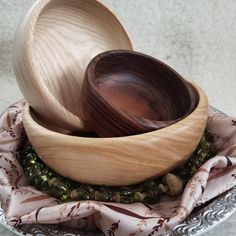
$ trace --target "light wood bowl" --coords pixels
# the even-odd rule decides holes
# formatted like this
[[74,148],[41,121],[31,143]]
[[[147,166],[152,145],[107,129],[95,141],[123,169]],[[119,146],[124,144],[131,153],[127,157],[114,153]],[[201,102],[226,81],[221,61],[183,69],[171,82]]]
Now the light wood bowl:
[[57,133],[39,125],[37,119],[28,105],[25,106],[23,114],[23,123],[30,142],[43,161],[54,170],[61,175],[83,183],[115,186],[135,184],[150,178],[162,175],[183,163],[194,151],[202,136],[205,128],[208,115],[208,103],[207,98],[203,91],[197,86],[193,85],[199,93],[199,102],[195,110],[184,119],[174,124],[159,130],[137,135],[131,136],[112,138],[94,138],[78,137]]
[[80,119],[81,110],[80,95],[81,84],[87,65],[94,56],[104,51],[115,49],[127,49],[132,50],[132,44],[125,30],[114,14],[105,6],[97,0],[37,0],[19,24],[14,40],[13,55],[13,64],[18,84],[25,98],[36,111],[47,121],[61,128],[68,130],[86,130],[86,126]]

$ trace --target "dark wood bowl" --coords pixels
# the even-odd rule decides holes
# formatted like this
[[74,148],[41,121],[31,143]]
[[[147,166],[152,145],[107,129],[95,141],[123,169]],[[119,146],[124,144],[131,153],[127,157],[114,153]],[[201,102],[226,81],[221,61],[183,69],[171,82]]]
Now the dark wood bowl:
[[150,56],[136,52],[123,50],[114,50],[99,54],[91,61],[86,70],[81,95],[82,103],[83,117],[97,134],[101,137],[110,137],[125,136],[143,133],[160,129],[175,123],[189,115],[196,107],[199,101],[199,96],[195,88],[180,75],[170,67],[164,63]]

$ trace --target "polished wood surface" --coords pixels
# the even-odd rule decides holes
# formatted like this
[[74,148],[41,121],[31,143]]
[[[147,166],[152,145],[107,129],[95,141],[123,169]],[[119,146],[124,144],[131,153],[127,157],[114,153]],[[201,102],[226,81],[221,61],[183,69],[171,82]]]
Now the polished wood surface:
[[86,70],[81,95],[83,113],[83,117],[97,134],[101,137],[115,137],[139,134],[163,128],[176,122],[190,114],[196,107],[199,100],[197,91],[174,70],[162,62],[147,55],[132,51],[122,50],[113,50],[98,55],[90,62]]
[[199,94],[199,102],[196,108],[192,113],[182,120],[172,125],[159,130],[143,134],[123,137],[111,138],[78,137],[54,132],[44,127],[38,123],[37,119],[26,104],[23,114],[23,123],[30,142],[45,163],[55,171],[64,176],[83,183],[110,185],[114,186],[121,185],[127,185],[137,183],[153,177],[160,176],[181,164],[189,157],[196,147],[204,131],[208,115],[208,103],[207,98],[203,91],[198,87],[194,85]]
[[123,27],[114,14],[103,4],[96,0],[37,0],[19,24],[17,32],[15,36],[13,52],[13,61],[16,77],[20,88],[25,98],[36,111],[47,121],[61,128],[68,130],[87,130],[80,118],[81,108],[80,96],[81,84],[87,65],[94,56],[104,51],[115,49],[128,49],[132,50],[132,45],[128,36]]

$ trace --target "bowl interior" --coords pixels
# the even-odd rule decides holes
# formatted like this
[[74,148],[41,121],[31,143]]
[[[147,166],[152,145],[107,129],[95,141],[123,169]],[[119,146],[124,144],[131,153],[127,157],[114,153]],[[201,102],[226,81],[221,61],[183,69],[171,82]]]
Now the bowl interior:
[[93,69],[94,72],[91,76],[91,83],[103,101],[108,106],[125,116],[131,117],[134,119],[146,119],[156,121],[169,121],[178,119],[188,114],[195,108],[199,100],[198,92],[186,81],[184,81],[178,73],[163,63],[148,56],[133,52],[119,52],[104,53],[100,58],[99,55]]
[[126,33],[122,26],[113,14],[103,5],[97,1],[91,0],[52,0],[46,5],[40,13],[37,19],[32,38],[32,43],[30,49],[30,56],[34,66],[34,70],[39,80],[45,84],[51,93],[61,105],[71,112],[76,115],[80,115],[80,88],[82,79],[87,65],[92,58],[101,52],[113,49],[132,49],[132,46]]

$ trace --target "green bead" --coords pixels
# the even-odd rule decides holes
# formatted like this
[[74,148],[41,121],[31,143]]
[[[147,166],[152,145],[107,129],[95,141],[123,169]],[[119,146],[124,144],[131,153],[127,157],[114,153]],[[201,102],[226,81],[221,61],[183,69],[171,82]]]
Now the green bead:
[[94,188],[92,186],[88,185],[81,185],[80,188],[85,190],[85,191],[90,193],[94,192]]
[[187,168],[183,167],[182,167],[178,169],[174,172],[175,174],[183,179],[187,179],[189,176],[189,172]]
[[128,198],[124,197],[122,199],[121,197],[120,203],[127,204],[129,204],[133,203],[133,199],[132,198]]
[[78,200],[93,200],[91,195],[85,190],[81,188],[77,188],[79,189],[76,189],[78,196]]
[[27,154],[32,153],[32,148],[29,146],[27,146],[24,150],[20,152],[20,156],[23,157],[23,158],[27,156]]
[[144,201],[149,204],[154,204],[158,202],[160,198],[161,194],[162,195],[161,191],[157,188],[157,189],[151,190],[150,189],[147,193],[146,199],[145,197]]
[[69,194],[63,194],[60,198],[60,200],[65,201],[69,199]]
[[32,153],[28,153],[24,158],[22,162],[23,166],[25,166],[26,167],[36,163],[37,159],[37,157],[36,156],[31,154]]
[[60,185],[62,186],[58,186],[58,190],[61,191],[67,192],[68,190],[67,186],[66,186],[63,184]]
[[63,183],[59,183],[58,185],[53,186],[57,191],[62,192],[66,192],[70,189],[66,188],[68,187],[63,184]]
[[47,182],[48,181],[48,177],[45,175],[44,175],[40,176],[40,177],[42,181],[43,182]]
[[28,167],[25,169],[25,173],[28,178],[31,179],[34,177],[34,171],[32,169],[34,168],[30,167]]
[[144,186],[148,188],[149,189],[150,189],[157,185],[154,180],[148,180],[144,182]]
[[99,201],[110,202],[112,201],[113,197],[113,195],[109,187],[107,187],[103,186],[99,188],[95,193],[95,200]]
[[123,197],[132,197],[134,194],[131,188],[127,187],[122,187],[120,190],[120,196]]

